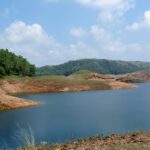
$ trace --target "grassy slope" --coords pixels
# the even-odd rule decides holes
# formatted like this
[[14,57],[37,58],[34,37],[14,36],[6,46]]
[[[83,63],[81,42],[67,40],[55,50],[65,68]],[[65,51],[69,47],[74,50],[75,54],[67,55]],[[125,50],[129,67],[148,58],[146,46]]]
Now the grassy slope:
[[[96,74],[97,76],[100,79],[96,80],[93,80],[95,79],[89,80],[89,78],[93,75],[95,75],[95,73],[90,72],[85,70],[83,70],[75,73],[67,77],[63,76],[44,76],[20,78],[13,79],[9,78],[7,78],[7,82],[16,86],[19,86],[20,90],[21,88],[21,93],[28,93],[51,92],[59,92],[76,91],[95,90],[99,90],[125,88],[133,88],[133,86],[129,84],[119,82],[111,81],[107,79],[111,75],[104,75]],[[21,85],[19,84],[22,83]]]
[[111,88],[107,82],[101,81],[93,81],[87,80],[87,77],[90,76],[91,73],[86,72],[84,73],[77,73],[68,77],[62,76],[45,76],[39,77],[15,78],[7,78],[7,81],[11,84],[16,84],[23,83],[22,87],[21,85],[22,92],[51,92],[68,91],[75,91],[90,90],[105,89],[109,89]]

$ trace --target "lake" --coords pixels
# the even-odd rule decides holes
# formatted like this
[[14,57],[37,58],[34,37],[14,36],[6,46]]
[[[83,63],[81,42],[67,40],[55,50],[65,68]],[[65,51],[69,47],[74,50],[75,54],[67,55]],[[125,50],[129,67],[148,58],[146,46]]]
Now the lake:
[[98,134],[103,135],[107,135],[115,133],[126,133],[139,130],[144,131],[150,130],[150,84],[138,84],[139,88],[135,89],[125,90],[113,90],[95,91],[91,91],[71,93],[56,93],[34,94],[27,94],[18,96],[27,99],[35,100],[45,103],[40,106],[33,107],[17,110],[13,110],[4,112],[0,112],[0,148],[3,146],[15,147],[21,144],[21,141],[18,140],[18,136],[20,132],[24,129],[32,128],[37,142],[42,141],[46,141],[52,143],[60,143],[79,138],[83,138],[96,135]]

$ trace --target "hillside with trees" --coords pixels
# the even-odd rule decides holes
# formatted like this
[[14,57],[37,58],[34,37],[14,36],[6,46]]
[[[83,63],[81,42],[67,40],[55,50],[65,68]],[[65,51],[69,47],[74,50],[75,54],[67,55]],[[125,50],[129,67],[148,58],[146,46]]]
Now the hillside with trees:
[[0,49],[0,77],[7,76],[5,75],[11,76],[9,75],[25,76],[31,76],[35,75],[35,70],[36,70],[34,65],[30,64],[26,59],[21,56],[18,56],[13,53],[8,51],[8,49]]
[[149,62],[131,61],[118,61],[102,59],[80,59],[82,60],[70,61],[68,62],[60,65],[50,66],[46,66],[39,68],[37,68],[36,73],[38,75],[63,75],[67,76],[75,72],[82,70],[86,70],[102,74],[116,74],[114,75],[120,74],[129,73],[137,71],[144,70],[150,68],[150,64]]

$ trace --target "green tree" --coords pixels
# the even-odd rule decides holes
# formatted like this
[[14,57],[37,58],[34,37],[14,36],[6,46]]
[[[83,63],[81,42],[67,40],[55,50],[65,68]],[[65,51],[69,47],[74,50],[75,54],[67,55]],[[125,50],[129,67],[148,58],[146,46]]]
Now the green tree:
[[29,63],[26,59],[21,56],[18,56],[11,52],[10,53],[8,49],[0,49],[0,77],[4,76],[5,75],[16,75],[27,76],[31,76],[35,75],[35,66]]
[[4,68],[0,66],[0,77],[1,77],[5,76],[5,72]]

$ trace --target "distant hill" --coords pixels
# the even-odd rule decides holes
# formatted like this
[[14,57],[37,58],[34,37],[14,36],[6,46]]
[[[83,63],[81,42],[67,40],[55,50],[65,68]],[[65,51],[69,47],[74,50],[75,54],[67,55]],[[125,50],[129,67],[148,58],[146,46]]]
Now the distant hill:
[[70,61],[60,65],[50,66],[46,66],[38,68],[37,67],[36,74],[37,75],[63,75],[67,76],[78,71],[82,70],[86,70],[102,74],[122,74],[129,73],[137,71],[144,70],[150,68],[150,62],[131,61],[120,61],[101,59],[82,59],[80,60]]

